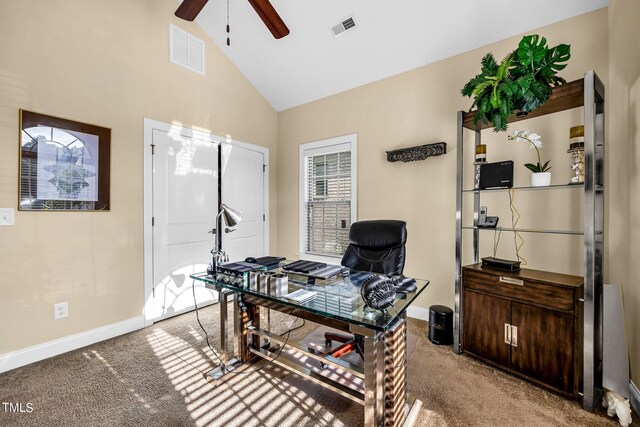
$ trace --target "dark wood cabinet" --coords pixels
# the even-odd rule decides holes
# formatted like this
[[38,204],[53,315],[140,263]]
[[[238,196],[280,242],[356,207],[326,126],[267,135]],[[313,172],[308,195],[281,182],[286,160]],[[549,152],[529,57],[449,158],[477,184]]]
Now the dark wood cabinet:
[[463,318],[472,320],[465,324],[466,338],[464,342],[465,350],[485,359],[493,361],[501,365],[508,366],[510,359],[510,347],[505,345],[503,333],[506,324],[510,324],[510,301],[475,292],[464,292]]
[[489,269],[482,269],[479,264],[463,267],[462,294],[462,350],[469,354],[566,395],[577,397],[580,381],[580,359],[581,325],[579,316],[583,281],[581,277],[524,269],[516,273],[510,273]]

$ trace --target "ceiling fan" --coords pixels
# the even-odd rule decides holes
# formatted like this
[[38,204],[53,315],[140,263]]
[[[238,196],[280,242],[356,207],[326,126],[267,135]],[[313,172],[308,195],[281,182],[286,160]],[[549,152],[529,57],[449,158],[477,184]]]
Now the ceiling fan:
[[[288,35],[290,31],[277,12],[269,0],[248,0],[276,40],[282,38]],[[175,15],[180,18],[189,21],[193,21],[197,16],[208,1],[209,0],[184,0],[176,10]]]

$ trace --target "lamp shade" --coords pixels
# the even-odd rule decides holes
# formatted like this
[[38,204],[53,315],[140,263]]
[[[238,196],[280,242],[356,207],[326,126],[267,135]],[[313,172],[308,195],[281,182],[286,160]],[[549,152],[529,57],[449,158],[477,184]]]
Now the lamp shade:
[[221,204],[220,207],[224,221],[227,226],[232,227],[238,224],[242,219],[243,215],[241,211],[231,208],[224,204]]

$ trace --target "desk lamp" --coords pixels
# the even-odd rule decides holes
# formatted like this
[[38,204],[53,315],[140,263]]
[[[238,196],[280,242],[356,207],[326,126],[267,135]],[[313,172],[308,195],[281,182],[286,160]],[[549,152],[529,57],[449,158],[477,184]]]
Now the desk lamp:
[[220,221],[219,223],[220,216],[223,216],[226,226],[233,227],[237,225],[242,219],[243,215],[241,211],[231,208],[224,204],[220,204],[220,210],[215,219],[216,228],[210,231],[215,237],[215,243],[214,248],[211,252],[212,256],[212,260],[207,269],[207,274],[213,274],[217,272],[217,266],[224,262],[228,262],[228,255],[219,248],[219,229]]

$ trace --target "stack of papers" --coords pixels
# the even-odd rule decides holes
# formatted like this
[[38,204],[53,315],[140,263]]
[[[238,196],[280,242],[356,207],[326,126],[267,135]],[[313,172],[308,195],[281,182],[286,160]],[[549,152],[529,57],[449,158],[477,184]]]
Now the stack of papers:
[[317,294],[317,292],[309,291],[301,289],[284,295],[284,297],[289,300],[300,303],[313,299]]

